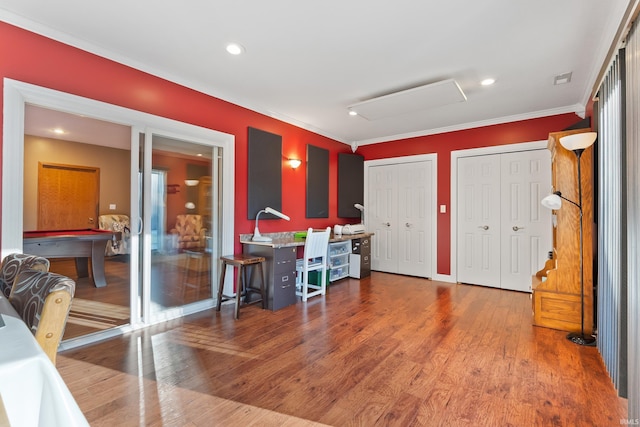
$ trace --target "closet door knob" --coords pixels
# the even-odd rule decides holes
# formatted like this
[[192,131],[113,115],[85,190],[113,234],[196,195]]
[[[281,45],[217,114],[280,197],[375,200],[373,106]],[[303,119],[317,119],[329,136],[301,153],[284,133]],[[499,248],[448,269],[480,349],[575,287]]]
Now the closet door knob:
[[522,227],[514,226],[513,225],[512,230],[516,232],[521,229],[523,229],[526,227]]
[[487,229],[488,231],[489,227],[488,225],[483,225],[485,226],[478,226],[478,228],[480,228],[486,231]]

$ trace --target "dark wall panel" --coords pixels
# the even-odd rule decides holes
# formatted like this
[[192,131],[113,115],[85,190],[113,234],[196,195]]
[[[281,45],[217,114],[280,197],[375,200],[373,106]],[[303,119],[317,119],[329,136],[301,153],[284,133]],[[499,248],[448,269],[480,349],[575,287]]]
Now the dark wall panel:
[[[255,219],[258,212],[267,206],[282,212],[282,136],[249,127],[248,132],[248,219]],[[262,214],[259,219],[276,219],[274,215]]]
[[313,146],[314,145],[307,145],[307,166],[306,189],[306,218],[329,218],[329,213],[329,150]]
[[347,218],[360,218],[360,211],[354,207],[355,203],[363,204],[364,200],[364,157],[360,155],[354,154],[340,153],[338,159],[338,217]]

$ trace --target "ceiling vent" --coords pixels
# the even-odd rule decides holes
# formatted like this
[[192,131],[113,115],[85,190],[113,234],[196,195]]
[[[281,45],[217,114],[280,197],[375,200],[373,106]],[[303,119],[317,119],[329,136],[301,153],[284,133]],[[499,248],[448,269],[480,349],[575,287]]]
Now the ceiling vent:
[[417,87],[389,94],[350,105],[348,109],[371,121],[434,108],[465,101],[467,98],[457,83],[454,79],[446,80]]
[[572,76],[572,72],[566,72],[568,73],[561,74],[554,77],[554,85],[566,84],[570,82]]

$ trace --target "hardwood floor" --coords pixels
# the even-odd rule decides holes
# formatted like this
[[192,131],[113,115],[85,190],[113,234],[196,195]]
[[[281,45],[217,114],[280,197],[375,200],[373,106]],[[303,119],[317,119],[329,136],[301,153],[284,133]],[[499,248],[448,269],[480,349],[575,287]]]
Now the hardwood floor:
[[[105,258],[105,274],[107,281],[107,286],[100,288],[95,287],[90,277],[79,278],[77,274],[74,259],[51,259],[50,271],[65,275],[77,282],[70,315],[63,339],[65,340],[123,325],[130,323],[129,303],[130,293],[129,255],[119,255]],[[175,307],[211,297],[208,276],[211,270],[205,265],[189,264],[188,275],[184,275],[187,266],[186,253],[170,255],[154,255],[151,270],[152,280],[151,297],[157,307]],[[192,285],[184,286],[185,282]]]
[[234,321],[231,304],[223,307],[221,312],[209,311],[89,346],[59,353],[57,368],[92,426],[198,426],[295,425],[370,426],[457,426],[615,426],[627,418],[626,401],[617,397],[596,348],[580,347],[566,340],[564,332],[532,326],[530,294],[474,286],[450,284],[376,272],[364,280],[346,279],[331,285],[328,294],[272,313],[255,305],[241,309],[240,320]]

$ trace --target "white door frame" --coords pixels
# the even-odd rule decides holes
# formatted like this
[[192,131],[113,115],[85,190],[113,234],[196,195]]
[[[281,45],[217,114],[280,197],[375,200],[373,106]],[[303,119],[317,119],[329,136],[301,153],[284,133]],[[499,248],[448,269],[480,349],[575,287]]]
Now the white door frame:
[[458,191],[457,174],[457,164],[458,158],[464,157],[506,153],[535,150],[543,149],[547,149],[547,140],[536,141],[496,146],[451,151],[451,184],[450,213],[451,233],[450,276],[447,277],[446,281],[457,282],[457,195]]
[[[432,161],[433,166],[432,171],[432,186],[431,190],[432,196],[432,205],[436,210],[437,204],[437,154],[433,153],[431,154],[415,155],[409,156],[389,158],[374,160],[369,160],[364,162],[364,204],[365,208],[364,213],[365,225],[370,223],[369,212],[367,209],[369,202],[369,185],[369,168],[377,166],[391,165],[414,162],[428,161]],[[437,212],[434,212],[432,223],[431,223],[433,240],[431,248],[432,258],[432,266],[433,270],[432,279],[439,280],[437,273]]]
[[[51,109],[87,116],[128,126],[132,128],[131,155],[131,166],[132,198],[131,202],[132,226],[137,228],[138,200],[133,198],[138,195],[137,183],[139,133],[150,127],[168,134],[173,134],[204,141],[211,141],[223,148],[223,172],[222,219],[224,223],[222,237],[222,250],[231,254],[234,249],[234,202],[235,136],[233,135],[90,99],[10,79],[4,78],[3,154],[2,163],[2,229],[0,254],[2,258],[11,253],[22,253],[23,241],[24,119],[25,105],[32,104]],[[87,338],[82,337],[65,345],[61,345],[61,349],[73,347],[149,325],[139,320],[139,301],[131,299],[131,324],[118,328],[111,329]],[[177,317],[205,309],[204,305],[195,304],[186,309],[172,312],[171,317]],[[132,232],[131,253],[137,253],[138,243]],[[153,322],[166,320],[159,318]],[[230,282],[225,287],[232,285],[230,276]]]

